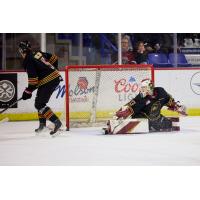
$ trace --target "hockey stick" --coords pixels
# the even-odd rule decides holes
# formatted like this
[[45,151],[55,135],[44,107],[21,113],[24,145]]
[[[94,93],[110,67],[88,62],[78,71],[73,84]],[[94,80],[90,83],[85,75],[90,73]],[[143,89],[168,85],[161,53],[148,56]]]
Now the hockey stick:
[[9,120],[9,118],[7,116],[5,119],[4,117],[1,121],[0,119],[0,124],[6,122],[10,121]]
[[0,110],[0,114],[1,114],[7,110],[8,109],[15,105],[18,101],[22,100],[22,96],[21,98],[17,100],[11,104],[9,106],[5,108],[1,111]]

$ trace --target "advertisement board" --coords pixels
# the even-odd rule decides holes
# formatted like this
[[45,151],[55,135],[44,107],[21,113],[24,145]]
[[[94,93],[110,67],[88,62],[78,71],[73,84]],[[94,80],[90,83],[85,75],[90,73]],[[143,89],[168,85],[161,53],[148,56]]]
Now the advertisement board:
[[[170,68],[166,69],[155,69],[155,86],[159,86],[165,88],[165,90],[173,96],[176,101],[179,101],[187,107],[190,115],[200,115],[200,69],[196,68]],[[135,79],[135,75],[128,72],[124,72],[121,74],[109,74],[105,71],[101,73],[101,78],[99,84],[99,91],[103,91],[98,94],[98,99],[97,110],[103,111],[108,110],[115,110],[117,109],[132,99],[138,92],[139,87]],[[89,73],[85,72],[71,81],[69,87],[70,107],[74,112],[87,111],[91,109],[91,105],[94,97],[95,78]],[[65,110],[65,82],[66,81],[62,81],[53,94],[48,104],[55,112],[63,113]],[[34,101],[36,93],[34,90],[33,97],[29,100],[18,102],[17,108],[8,109],[5,114],[16,114],[28,116],[30,114],[36,113],[34,106]],[[25,72],[19,72],[16,74],[17,78],[16,93],[16,98],[20,98],[24,90],[27,86],[27,76]],[[63,70],[61,74],[64,80],[65,80],[65,73]],[[29,119],[36,118],[36,115],[30,117],[26,117]],[[85,90],[80,90],[80,88],[85,88]]]

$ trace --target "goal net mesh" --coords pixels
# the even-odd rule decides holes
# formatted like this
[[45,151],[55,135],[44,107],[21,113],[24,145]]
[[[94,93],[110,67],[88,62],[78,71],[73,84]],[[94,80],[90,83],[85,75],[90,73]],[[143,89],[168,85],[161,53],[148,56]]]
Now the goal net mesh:
[[148,78],[152,79],[154,82],[154,73],[152,65],[114,65],[102,66],[96,65],[98,66],[66,66],[66,109],[65,113],[66,119],[66,127],[92,126],[96,126],[100,122],[106,123],[104,122],[112,118],[115,113],[120,107],[128,102],[138,94],[141,80]]

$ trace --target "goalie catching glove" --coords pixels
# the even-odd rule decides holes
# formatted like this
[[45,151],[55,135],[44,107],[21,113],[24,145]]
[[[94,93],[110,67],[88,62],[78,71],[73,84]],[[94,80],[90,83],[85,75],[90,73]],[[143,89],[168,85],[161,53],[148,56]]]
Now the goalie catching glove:
[[177,112],[182,115],[187,116],[186,109],[187,108],[183,105],[181,105],[179,101],[175,102],[174,100],[169,107],[168,105],[168,110],[174,111]]
[[119,109],[116,113],[116,117],[117,115],[118,119],[121,118],[125,119],[129,117],[129,116],[133,114],[133,109],[129,106],[123,106],[123,107]]

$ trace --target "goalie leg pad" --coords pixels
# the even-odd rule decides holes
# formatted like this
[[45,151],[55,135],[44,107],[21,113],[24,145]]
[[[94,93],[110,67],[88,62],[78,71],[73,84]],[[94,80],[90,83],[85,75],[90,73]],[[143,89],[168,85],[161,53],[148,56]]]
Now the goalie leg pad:
[[161,115],[160,116],[158,119],[154,120],[149,120],[149,128],[151,132],[155,132],[166,131],[170,131],[172,128],[172,121],[169,119]]
[[170,131],[168,132],[175,131],[180,131],[179,121],[179,117],[170,117],[166,118],[163,119],[165,119],[164,122],[165,124],[160,127],[160,125],[158,122],[159,128],[159,129],[155,130],[157,129],[152,130],[149,123],[148,119],[143,118],[133,119],[109,120],[107,123],[107,128],[103,129],[105,134],[126,134],[143,133],[154,132],[158,132],[165,131],[163,132]]
[[162,117],[155,121],[149,121],[150,132],[167,132],[176,131],[180,131],[179,121],[179,117],[168,117],[160,116]]
[[180,126],[179,121],[180,121],[179,117],[168,117],[168,120],[169,118],[172,122],[172,131],[180,131]]
[[109,120],[108,124],[108,128],[107,128],[105,133],[110,134],[124,134],[141,133],[145,133],[149,132],[149,130],[148,119],[140,118],[142,119],[134,119],[116,120]]

